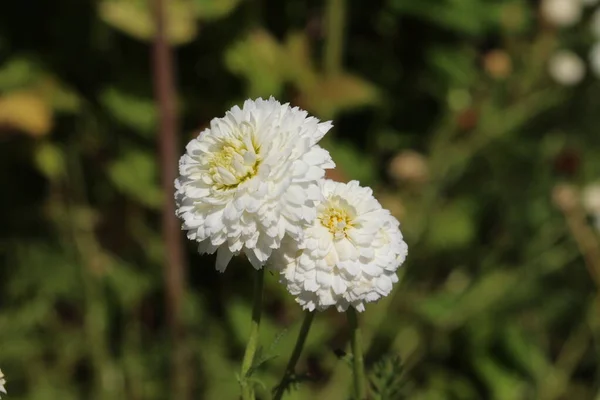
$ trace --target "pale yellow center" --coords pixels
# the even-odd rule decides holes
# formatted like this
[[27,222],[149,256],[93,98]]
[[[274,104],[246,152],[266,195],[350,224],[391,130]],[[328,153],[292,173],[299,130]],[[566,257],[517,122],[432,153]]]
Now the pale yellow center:
[[352,227],[352,221],[351,217],[348,213],[344,208],[336,207],[329,207],[320,215],[319,219],[322,225],[328,229],[332,233],[336,239],[340,239],[347,236],[347,230]]
[[259,151],[260,147],[256,143],[253,132],[244,132],[243,128],[237,135],[223,139],[220,150],[215,153],[209,164],[209,172],[216,188],[224,190],[236,188],[242,183],[252,178],[257,175],[259,166],[261,162]]

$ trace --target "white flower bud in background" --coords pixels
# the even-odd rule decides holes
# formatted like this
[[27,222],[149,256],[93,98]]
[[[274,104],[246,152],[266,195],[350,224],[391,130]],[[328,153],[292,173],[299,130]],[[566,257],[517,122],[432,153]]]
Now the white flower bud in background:
[[593,6],[597,4],[599,0],[581,0],[582,4],[586,6]]
[[483,61],[484,67],[487,73],[492,77],[496,79],[502,79],[507,77],[511,74],[512,70],[512,61],[510,55],[505,51],[501,49],[497,49],[489,52],[485,55]]
[[592,47],[589,54],[589,58],[590,68],[595,75],[600,78],[600,42],[596,42]]
[[579,199],[577,191],[572,185],[568,184],[561,183],[554,186],[552,193],[552,201],[555,206],[564,213],[568,213],[572,211],[577,207],[579,203]]
[[5,378],[4,380],[4,375],[0,369],[0,392],[5,394],[7,393],[5,388],[6,382]]
[[550,59],[548,65],[548,70],[551,77],[559,84],[567,86],[572,86],[578,84],[584,78],[585,72],[585,65],[582,59],[576,54],[570,51],[562,50],[555,53]]
[[600,231],[600,182],[595,182],[585,187],[582,193],[582,204],[587,213],[593,217],[595,226],[598,231]]
[[403,181],[415,183],[420,183],[426,181],[428,178],[429,172],[427,162],[424,156],[417,152],[409,150],[407,150],[396,155],[391,161],[388,168],[389,175],[394,179],[398,181]]
[[543,0],[541,6],[541,11],[545,20],[554,25],[561,27],[568,27],[576,24],[581,20],[582,12],[582,5],[581,0]]
[[595,182],[585,187],[582,193],[582,203],[586,211],[591,214],[596,214],[600,215],[600,182]]
[[590,22],[590,29],[595,38],[600,39],[600,8],[599,8],[594,11],[594,12],[591,17]]

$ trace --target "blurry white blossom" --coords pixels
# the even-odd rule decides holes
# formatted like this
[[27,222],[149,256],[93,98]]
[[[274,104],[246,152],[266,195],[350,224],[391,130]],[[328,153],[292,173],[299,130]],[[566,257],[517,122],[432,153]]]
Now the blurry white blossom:
[[585,187],[582,193],[582,203],[587,212],[600,215],[600,182],[595,182]]
[[590,29],[593,35],[598,39],[600,39],[600,8],[599,8],[594,11],[594,12],[591,17],[590,22]]
[[429,175],[429,169],[426,158],[421,154],[415,151],[410,150],[406,150],[397,154],[390,162],[388,166],[388,172],[391,177],[397,181],[418,182],[423,182],[427,180]]
[[593,6],[597,4],[598,4],[599,0],[581,0],[582,4],[584,4],[586,6]]
[[5,378],[4,380],[4,375],[0,369],[0,392],[5,394],[7,393],[5,388],[6,382]]
[[587,213],[591,215],[594,221],[595,226],[600,232],[600,182],[595,182],[585,187],[582,193],[582,202],[583,206]]
[[180,177],[175,181],[176,191],[177,215],[182,219],[188,238],[199,242],[199,253],[217,253],[216,269],[223,272],[234,254],[244,253],[256,269],[261,268],[286,235],[294,241],[301,239],[304,227],[315,219],[316,212],[315,203],[322,198],[318,183],[324,176],[326,168],[333,168],[334,164],[328,152],[316,144],[333,125],[329,122],[321,122],[304,111],[271,99],[246,100],[241,109],[235,105],[223,118],[212,119],[210,126],[188,144],[186,154],[180,159]]
[[389,294],[398,279],[396,272],[407,256],[407,246],[399,229],[399,222],[373,197],[371,188],[360,187],[357,181],[352,181],[346,184],[324,179],[321,186],[324,199],[317,207],[317,216],[310,227],[306,228],[304,241],[299,243],[286,240],[281,249],[275,252],[273,258],[268,262],[270,266],[281,271],[281,280],[303,308],[310,310],[323,310],[334,305],[338,311],[345,311],[350,305],[359,311],[364,311],[366,303],[375,301]]
[[590,51],[589,56],[590,67],[593,72],[596,76],[600,77],[600,42],[596,42],[592,47]]
[[541,9],[542,14],[547,21],[554,25],[561,27],[566,27],[571,26],[579,22],[582,16],[582,4],[581,0],[542,0]]
[[550,59],[548,65],[548,70],[551,77],[558,83],[567,86],[572,86],[577,84],[584,78],[585,72],[585,65],[582,59],[576,54],[567,50],[562,50],[555,53]]

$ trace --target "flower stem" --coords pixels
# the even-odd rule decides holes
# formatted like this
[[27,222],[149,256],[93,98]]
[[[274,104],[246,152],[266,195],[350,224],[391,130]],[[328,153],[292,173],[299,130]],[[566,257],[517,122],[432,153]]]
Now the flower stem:
[[254,400],[254,391],[252,385],[247,381],[249,371],[252,366],[257,349],[259,340],[259,331],[262,307],[264,272],[264,267],[255,272],[255,278],[253,298],[253,302],[252,319],[250,336],[247,343],[243,360],[240,378],[240,383],[242,390],[242,398],[245,400]]
[[356,311],[353,307],[349,307],[346,313],[351,331],[351,345],[353,356],[354,387],[354,396],[355,400],[362,400],[366,399],[365,375],[362,348],[362,341],[360,329],[358,323]]
[[279,400],[282,398],[283,394],[295,372],[295,368],[302,351],[315,314],[315,312],[306,311],[305,315],[294,349],[286,367],[284,374],[276,390],[273,400]]
[[339,73],[341,69],[344,37],[345,13],[345,0],[328,0],[326,7],[326,26],[327,32],[325,45],[324,68],[326,74],[335,75]]

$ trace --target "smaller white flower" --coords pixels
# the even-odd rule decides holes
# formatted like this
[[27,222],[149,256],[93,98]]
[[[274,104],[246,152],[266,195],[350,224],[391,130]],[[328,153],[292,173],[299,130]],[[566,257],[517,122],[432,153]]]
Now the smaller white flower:
[[600,214],[600,182],[595,182],[585,187],[582,194],[582,202],[584,207],[589,213],[594,214]]
[[590,29],[593,35],[598,39],[600,39],[600,8],[597,8],[592,15],[590,22]]
[[583,190],[582,195],[582,203],[585,210],[593,217],[596,229],[600,232],[600,182],[597,182],[590,184]]
[[565,86],[573,86],[580,82],[584,78],[585,72],[585,65],[581,58],[576,54],[567,50],[562,50],[557,52],[550,58],[548,68],[550,76],[558,83]]
[[0,392],[5,394],[7,393],[5,388],[6,382],[5,378],[4,380],[4,375],[0,369]]
[[590,68],[596,76],[600,77],[600,42],[596,42],[592,47],[590,51],[589,56]]
[[333,305],[340,311],[345,311],[350,305],[358,311],[364,311],[366,303],[376,301],[390,293],[394,284],[398,281],[396,271],[406,258],[407,246],[399,229],[399,222],[373,197],[371,188],[360,187],[357,181],[352,181],[347,184],[324,180],[321,185],[324,200],[317,206],[317,217],[305,231],[304,241],[299,243],[288,239],[280,250],[276,252],[270,262],[270,267],[281,270],[281,281],[304,309],[322,311]]
[[574,25],[581,20],[582,14],[582,4],[581,0],[543,0],[541,6],[541,12],[545,19],[552,24],[561,27],[568,27]]

